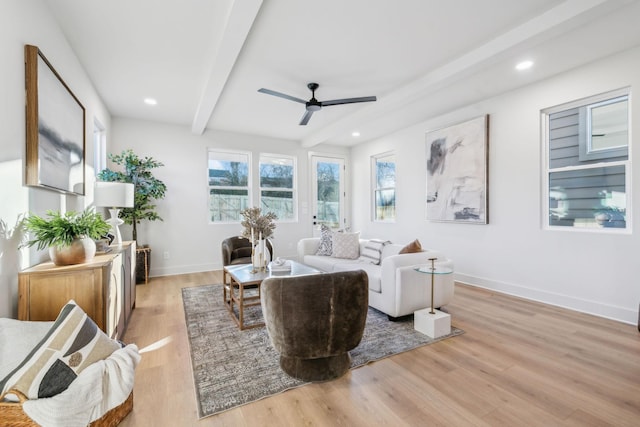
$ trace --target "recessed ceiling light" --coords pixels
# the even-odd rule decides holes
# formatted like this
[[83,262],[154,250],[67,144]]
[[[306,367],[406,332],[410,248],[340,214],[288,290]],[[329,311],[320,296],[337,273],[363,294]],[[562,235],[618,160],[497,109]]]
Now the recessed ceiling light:
[[353,133],[352,131],[352,136],[354,137],[358,137],[360,136],[360,132],[356,131],[354,131]]
[[150,105],[157,105],[157,100],[153,98],[145,98],[144,101],[145,104]]
[[533,65],[533,61],[529,60],[528,60],[520,62],[515,66],[516,70],[522,71],[531,68]]

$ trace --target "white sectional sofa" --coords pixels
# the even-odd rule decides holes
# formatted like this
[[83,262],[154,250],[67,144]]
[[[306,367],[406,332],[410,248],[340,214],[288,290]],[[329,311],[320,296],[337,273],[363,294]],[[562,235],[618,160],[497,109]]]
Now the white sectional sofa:
[[[383,312],[392,318],[408,315],[417,310],[431,306],[431,276],[414,270],[421,265],[429,265],[429,258],[437,257],[436,266],[446,266],[453,269],[453,262],[437,251],[427,250],[416,253],[398,254],[404,245],[390,243],[385,245],[381,254],[381,261],[379,265],[371,264],[355,259],[336,258],[332,256],[316,255],[320,242],[320,237],[301,239],[298,243],[298,261],[326,272],[344,271],[362,269],[367,273],[369,280],[369,306]],[[450,302],[454,294],[453,274],[435,275],[434,286],[434,299],[436,308],[446,305]],[[360,238],[360,253],[362,253],[368,240]]]

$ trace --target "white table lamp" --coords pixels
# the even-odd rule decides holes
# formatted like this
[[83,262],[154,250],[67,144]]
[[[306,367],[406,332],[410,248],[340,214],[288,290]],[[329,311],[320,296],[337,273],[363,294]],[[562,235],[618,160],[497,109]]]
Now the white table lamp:
[[119,227],[124,221],[119,218],[120,208],[129,208],[134,206],[134,186],[132,183],[112,182],[102,182],[100,181],[95,183],[94,192],[94,205],[97,207],[108,207],[111,216],[106,222],[110,224],[111,228],[110,232],[115,236],[115,244],[119,245],[123,244]]

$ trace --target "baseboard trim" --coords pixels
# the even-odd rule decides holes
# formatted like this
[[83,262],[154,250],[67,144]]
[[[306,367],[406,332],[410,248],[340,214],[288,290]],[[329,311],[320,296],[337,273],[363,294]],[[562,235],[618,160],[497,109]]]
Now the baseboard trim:
[[[621,322],[626,324],[637,325],[638,317],[638,311],[622,307],[611,305],[567,295],[531,288],[515,284],[465,274],[457,272],[454,276],[454,280],[467,285],[486,289],[559,307]],[[201,264],[197,265],[186,265],[167,268],[152,269],[149,277],[156,277],[205,272],[210,271],[221,270],[223,266],[212,264]]]
[[213,264],[200,264],[196,265],[185,265],[170,267],[152,268],[150,271],[150,277],[155,277],[170,276],[182,274],[198,273],[211,271],[222,270],[222,266]]
[[636,325],[638,320],[638,311],[631,309],[625,308],[584,299],[573,296],[550,292],[509,283],[469,275],[462,273],[454,273],[454,280],[461,283],[531,300],[571,310],[585,313],[613,320],[632,325]]

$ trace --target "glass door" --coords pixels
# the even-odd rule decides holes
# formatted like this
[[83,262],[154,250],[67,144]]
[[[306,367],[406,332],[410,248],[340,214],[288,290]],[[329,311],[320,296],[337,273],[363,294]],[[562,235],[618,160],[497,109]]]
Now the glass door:
[[345,221],[344,204],[345,206],[345,197],[344,182],[345,162],[343,158],[326,157],[313,155],[311,158],[312,162],[312,185],[313,215],[314,235],[319,235],[320,224],[325,224],[331,228],[337,229],[344,225]]

